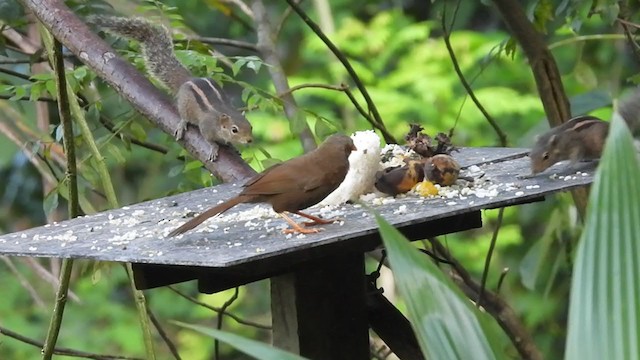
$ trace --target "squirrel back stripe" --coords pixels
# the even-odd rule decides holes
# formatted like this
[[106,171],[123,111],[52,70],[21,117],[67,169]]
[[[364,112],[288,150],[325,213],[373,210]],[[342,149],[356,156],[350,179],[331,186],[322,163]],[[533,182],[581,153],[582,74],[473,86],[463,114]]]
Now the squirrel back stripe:
[[186,84],[188,85],[194,96],[198,105],[202,111],[214,111],[215,109],[210,100],[202,90],[201,88],[196,85],[194,81],[188,81]]
[[204,78],[200,78],[199,80],[205,83],[211,90],[215,95],[219,101],[224,102],[228,102],[223,96],[221,92],[215,86],[210,79]]
[[88,18],[88,22],[96,25],[108,32],[118,36],[138,41],[140,44],[150,75],[162,82],[174,95],[183,83],[187,82],[192,76],[188,70],[179,62],[173,49],[172,37],[169,30],[164,26],[160,24],[155,24],[143,18],[126,18],[113,16],[95,15]]

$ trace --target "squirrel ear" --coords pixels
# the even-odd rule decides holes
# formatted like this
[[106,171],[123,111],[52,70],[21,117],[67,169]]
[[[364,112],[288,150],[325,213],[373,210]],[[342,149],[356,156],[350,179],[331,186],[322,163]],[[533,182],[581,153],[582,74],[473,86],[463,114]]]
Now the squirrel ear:
[[555,134],[551,136],[548,141],[548,144],[553,145],[555,145],[557,143],[558,139],[556,135]]
[[231,125],[232,122],[230,116],[226,114],[222,113],[219,118],[220,122],[220,125],[228,126]]

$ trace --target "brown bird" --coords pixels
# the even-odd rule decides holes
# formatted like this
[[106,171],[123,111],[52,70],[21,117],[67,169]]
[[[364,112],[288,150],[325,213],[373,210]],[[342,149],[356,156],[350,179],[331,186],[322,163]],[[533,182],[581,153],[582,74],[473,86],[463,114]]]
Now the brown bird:
[[320,229],[305,229],[284,213],[287,212],[294,213],[312,220],[303,224],[308,226],[333,222],[335,220],[325,220],[299,211],[318,203],[336,189],[344,179],[349,169],[349,163],[348,158],[351,152],[356,149],[351,138],[341,134],[334,134],[328,138],[316,149],[304,155],[273,166],[252,178],[245,184],[242,192],[235,197],[204,212],[171,232],[169,236],[181,234],[194,228],[209,218],[224,212],[236,205],[242,203],[270,203],[273,210],[291,225],[293,229],[286,229],[285,233],[297,232],[302,233],[317,233]]

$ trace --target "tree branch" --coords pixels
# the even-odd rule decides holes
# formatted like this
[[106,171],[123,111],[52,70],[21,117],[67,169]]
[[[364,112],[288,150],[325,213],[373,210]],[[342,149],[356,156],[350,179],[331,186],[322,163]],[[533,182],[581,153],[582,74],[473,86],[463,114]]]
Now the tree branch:
[[515,0],[495,0],[493,1],[511,32],[522,48],[531,66],[536,83],[548,120],[553,127],[559,125],[571,117],[570,105],[564,90],[557,65],[542,36],[534,27],[527,17],[521,4]]
[[204,307],[217,313],[222,315],[226,315],[238,323],[243,325],[255,327],[261,329],[267,330],[271,330],[273,328],[270,326],[264,325],[240,318],[232,313],[228,312],[224,309],[212,306],[206,303],[200,301],[184,293],[176,288],[172,286],[168,286],[168,288],[178,295],[191,302],[197,305]]
[[[530,64],[548,121],[552,127],[559,125],[571,118],[571,112],[569,102],[565,93],[557,65],[541,34],[537,31],[527,17],[521,4],[516,0],[493,0],[505,22],[522,48]],[[583,187],[571,191],[577,209],[583,220],[585,214],[588,198],[588,190]]]
[[289,92],[289,84],[280,60],[276,52],[276,48],[273,30],[269,21],[269,16],[262,0],[253,0],[252,7],[255,22],[257,26],[256,31],[258,39],[257,48],[264,58],[264,61],[269,64],[268,69],[277,93],[283,94],[282,99],[285,113],[291,124],[293,129],[298,129],[299,134],[304,151],[308,152],[316,148],[316,143],[312,133],[307,123],[304,119],[294,98]]
[[[131,64],[119,57],[113,49],[94,33],[60,0],[20,0],[24,6],[33,12],[39,19],[55,36],[60,41],[84,63],[93,70],[132,104],[134,108],[168,134],[174,134],[180,121],[178,113],[168,97],[155,87],[139,72]],[[240,157],[232,147],[221,146],[218,159],[214,162],[207,161],[211,146],[201,135],[197,130],[191,127],[187,131],[183,140],[179,141],[195,157],[203,162],[206,168],[223,181],[228,182],[239,181],[255,174],[254,170],[249,167]]]

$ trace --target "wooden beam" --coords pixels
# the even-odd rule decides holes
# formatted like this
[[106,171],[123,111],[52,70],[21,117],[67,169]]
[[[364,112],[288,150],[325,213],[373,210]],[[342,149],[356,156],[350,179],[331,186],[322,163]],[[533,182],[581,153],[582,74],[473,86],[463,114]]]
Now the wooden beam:
[[368,334],[368,325],[365,300],[365,288],[366,282],[364,266],[364,257],[362,253],[348,253],[325,258],[312,262],[294,272],[280,276],[271,279],[271,287],[273,338],[274,346],[288,350],[314,360],[370,360]]

